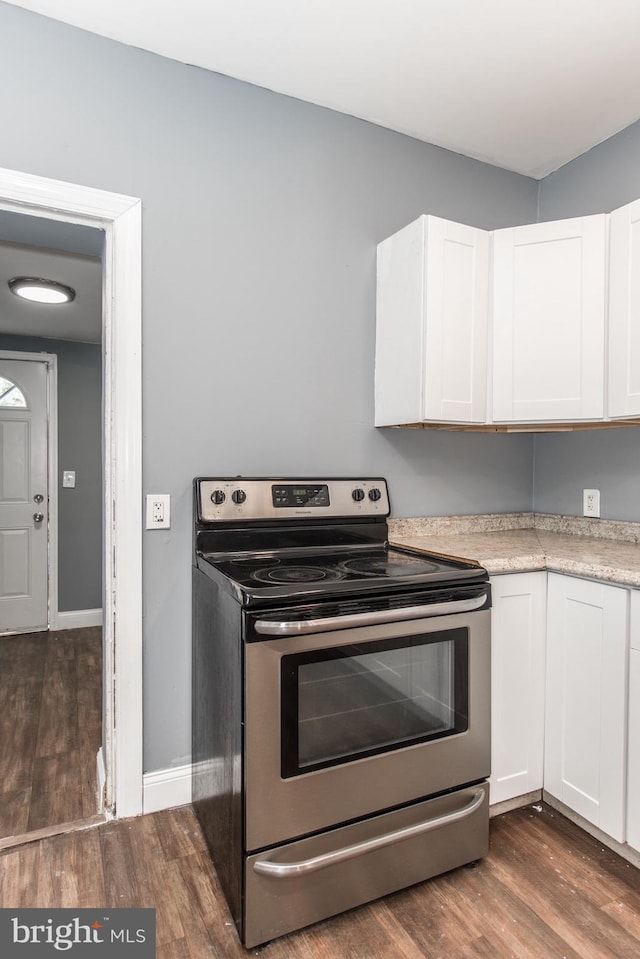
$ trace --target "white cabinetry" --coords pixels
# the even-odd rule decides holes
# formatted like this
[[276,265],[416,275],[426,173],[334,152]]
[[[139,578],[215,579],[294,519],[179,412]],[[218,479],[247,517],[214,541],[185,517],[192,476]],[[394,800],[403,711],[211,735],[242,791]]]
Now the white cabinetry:
[[628,591],[622,588],[550,573],[548,583],[545,749],[544,786],[550,794],[615,839],[623,843],[625,836],[626,751],[627,629]]
[[[474,427],[574,423],[640,415],[640,326],[633,321],[636,300],[640,301],[640,284],[627,260],[637,258],[640,271],[640,203],[620,212],[615,243],[617,265],[611,301],[620,317],[610,339],[610,410],[605,413],[605,302],[608,214],[496,230],[492,233],[425,214],[378,245],[375,399],[375,426],[446,424]],[[493,244],[493,269],[489,264]]]
[[542,223],[495,231],[493,235],[493,421],[498,422],[525,422],[598,420],[604,416],[605,264],[606,242],[606,215],[597,215],[582,218]]
[[488,293],[489,273],[489,234],[484,231],[431,216],[423,216],[380,244],[378,252],[375,399],[375,425],[380,426],[435,421],[466,424],[483,423],[486,419]]
[[505,574],[492,578],[492,771],[490,782],[490,800],[493,804],[543,788],[544,691],[545,683],[546,572]]
[[631,608],[630,621],[631,647],[629,661],[629,699],[628,730],[627,837],[628,844],[640,853],[640,591],[633,590],[631,594]]
[[610,217],[609,323],[608,334],[609,367],[607,415],[613,419],[640,416],[640,199],[613,212]]

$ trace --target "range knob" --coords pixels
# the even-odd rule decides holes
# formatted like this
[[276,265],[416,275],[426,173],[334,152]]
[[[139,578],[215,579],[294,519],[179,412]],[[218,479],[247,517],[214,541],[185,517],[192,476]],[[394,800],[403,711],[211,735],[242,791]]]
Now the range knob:
[[364,490],[360,488],[355,488],[352,492],[352,497],[354,501],[359,502],[363,500],[365,495]]
[[226,496],[223,490],[217,489],[212,492],[210,499],[216,505],[220,505],[224,503]]
[[244,503],[246,499],[246,492],[241,489],[235,489],[232,494],[232,499],[234,503],[238,505]]
[[376,488],[369,489],[369,499],[374,502],[380,501],[382,495],[380,489]]

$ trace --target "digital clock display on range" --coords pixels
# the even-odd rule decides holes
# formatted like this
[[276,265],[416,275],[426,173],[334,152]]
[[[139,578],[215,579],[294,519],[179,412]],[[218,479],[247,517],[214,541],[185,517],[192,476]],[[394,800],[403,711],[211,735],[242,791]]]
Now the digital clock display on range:
[[312,485],[279,484],[272,486],[272,498],[273,506],[281,508],[320,507],[328,507],[330,503],[328,486],[326,484]]

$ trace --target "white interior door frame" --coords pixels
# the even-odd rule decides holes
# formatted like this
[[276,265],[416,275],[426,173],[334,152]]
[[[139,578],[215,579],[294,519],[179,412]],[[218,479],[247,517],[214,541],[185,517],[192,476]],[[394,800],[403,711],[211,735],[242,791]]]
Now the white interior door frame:
[[104,650],[105,654],[103,748],[106,771],[106,806],[119,818],[138,815],[142,812],[142,575],[141,394],[141,199],[0,168],[0,209],[102,228],[106,238],[103,273],[104,437],[104,578]]
[[47,367],[47,415],[48,475],[48,624],[50,629],[57,629],[58,609],[58,502],[57,479],[57,439],[58,423],[57,400],[57,358],[55,354],[0,350],[0,359],[45,363]]

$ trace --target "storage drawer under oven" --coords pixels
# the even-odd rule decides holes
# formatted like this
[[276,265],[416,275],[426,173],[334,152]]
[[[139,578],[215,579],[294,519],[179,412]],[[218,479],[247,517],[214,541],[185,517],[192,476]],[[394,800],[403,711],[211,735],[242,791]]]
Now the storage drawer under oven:
[[294,930],[439,874],[484,856],[488,850],[489,805],[487,784],[482,784],[343,827],[246,858],[245,865],[246,898],[243,942],[249,948]]
[[490,774],[490,610],[322,632],[245,644],[245,801],[246,847],[249,852],[483,780]]

